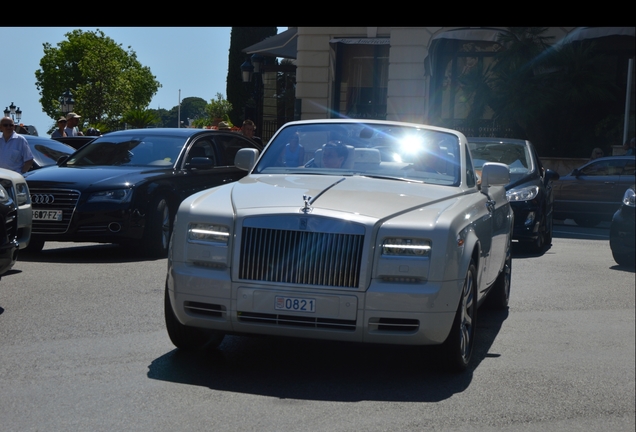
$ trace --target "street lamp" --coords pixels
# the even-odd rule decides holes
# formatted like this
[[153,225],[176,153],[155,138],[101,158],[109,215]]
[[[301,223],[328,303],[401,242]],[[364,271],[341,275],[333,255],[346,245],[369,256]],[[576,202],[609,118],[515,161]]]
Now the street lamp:
[[[245,62],[241,65],[242,79],[246,85],[253,81],[255,86],[253,96],[255,103],[255,107],[254,120],[256,124],[256,130],[261,131],[260,107],[262,102],[263,78],[261,71],[264,61],[264,57],[257,53],[255,53],[250,58],[246,58]],[[245,119],[248,119],[247,105],[245,108]]]
[[13,102],[12,102],[10,106],[5,108],[4,112],[4,116],[7,117],[11,117],[14,121],[19,123],[21,119],[22,115],[22,112],[18,106],[17,108]]
[[72,96],[71,92],[67,89],[62,95],[59,99],[60,103],[60,108],[61,112],[65,115],[73,111],[75,102],[72,97]]

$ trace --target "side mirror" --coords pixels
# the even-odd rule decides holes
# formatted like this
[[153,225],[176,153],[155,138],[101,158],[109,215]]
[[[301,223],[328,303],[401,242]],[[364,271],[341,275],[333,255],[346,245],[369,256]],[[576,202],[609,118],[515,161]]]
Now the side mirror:
[[190,161],[186,163],[186,168],[189,169],[205,170],[214,168],[214,164],[212,160],[206,157],[193,157]]
[[546,169],[544,179],[545,177],[545,181],[546,185],[549,181],[554,181],[559,180],[560,176],[557,172],[550,169]]
[[488,194],[489,187],[498,186],[506,186],[510,181],[510,173],[508,165],[500,163],[488,162],[483,165],[481,175],[481,189],[483,193]]
[[58,166],[62,166],[70,157],[70,155],[65,155],[60,157],[59,157],[57,161],[56,160],[56,165]]
[[235,157],[234,163],[236,167],[242,170],[249,171],[254,167],[259,156],[259,150],[249,148],[245,148],[238,151]]

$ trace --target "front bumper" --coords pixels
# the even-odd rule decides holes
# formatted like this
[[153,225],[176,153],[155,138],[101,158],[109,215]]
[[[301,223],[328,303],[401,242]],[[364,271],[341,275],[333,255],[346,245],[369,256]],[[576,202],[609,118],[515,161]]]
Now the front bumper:
[[[404,284],[390,283],[374,280],[366,291],[343,289],[328,289],[312,286],[277,286],[272,284],[231,282],[228,270],[218,270],[183,264],[177,268],[171,266],[168,273],[167,284],[171,303],[178,320],[184,325],[215,330],[230,334],[257,334],[384,344],[421,345],[441,344],[447,337],[453,324],[463,280],[456,280],[436,283]],[[316,312],[308,313],[276,310],[275,305],[277,296],[311,299],[316,303]]]
[[521,241],[534,241],[538,238],[540,231],[541,220],[543,216],[541,207],[530,201],[531,202],[511,202],[511,207],[514,213],[513,239]]

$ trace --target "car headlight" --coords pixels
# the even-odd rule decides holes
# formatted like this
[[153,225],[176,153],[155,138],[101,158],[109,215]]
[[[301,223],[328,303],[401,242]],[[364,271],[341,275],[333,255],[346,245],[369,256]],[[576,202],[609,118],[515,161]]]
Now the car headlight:
[[625,193],[622,201],[624,205],[631,207],[636,207],[636,193],[633,189],[629,188]]
[[10,198],[8,193],[4,187],[0,185],[0,203],[4,204],[4,203],[8,202]]
[[130,202],[133,193],[132,189],[128,188],[129,189],[121,189],[105,191],[97,192],[91,194],[87,201],[88,202],[114,202],[121,203]]
[[196,242],[206,242],[227,245],[229,238],[229,228],[225,226],[215,224],[199,223],[190,223],[188,229],[188,240]]
[[525,187],[515,188],[511,189],[506,192],[506,196],[509,202],[516,201],[528,201],[536,198],[539,192],[539,186],[527,186]]
[[16,191],[16,197],[17,205],[20,206],[28,203],[30,198],[28,187],[26,183],[18,183],[15,185]]
[[430,255],[431,246],[430,241],[421,239],[405,238],[386,238],[382,245],[382,254],[386,256],[397,256],[420,257],[424,257]]

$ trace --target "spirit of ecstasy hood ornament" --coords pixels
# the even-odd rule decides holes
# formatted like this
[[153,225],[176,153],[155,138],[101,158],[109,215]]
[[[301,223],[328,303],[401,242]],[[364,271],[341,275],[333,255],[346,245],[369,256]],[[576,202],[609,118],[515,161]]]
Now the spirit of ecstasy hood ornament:
[[300,210],[304,213],[308,213],[312,211],[310,204],[312,197],[307,195],[303,195],[304,205],[304,207]]

